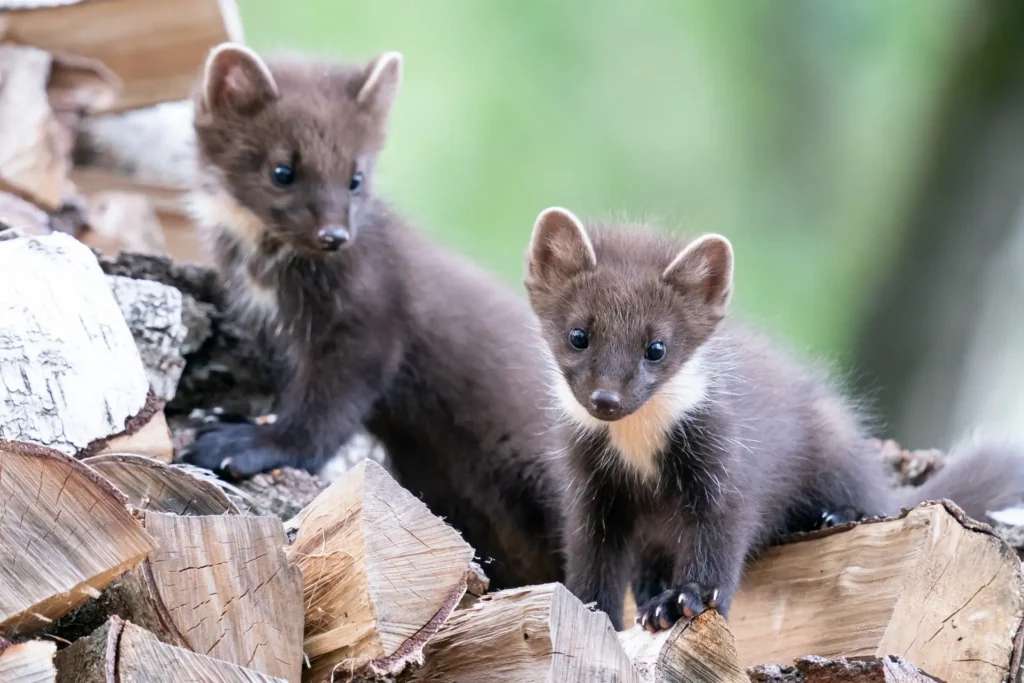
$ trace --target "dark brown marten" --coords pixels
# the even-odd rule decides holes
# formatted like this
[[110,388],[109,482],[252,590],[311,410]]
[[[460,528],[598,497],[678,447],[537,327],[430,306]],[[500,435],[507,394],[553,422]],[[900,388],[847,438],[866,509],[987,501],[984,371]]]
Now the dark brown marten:
[[387,118],[400,81],[401,57],[388,52],[362,67],[296,61],[267,63],[247,48],[226,44],[212,51],[194,103],[201,181],[192,198],[193,213],[211,237],[211,246],[237,312],[267,336],[287,379],[273,425],[231,424],[203,433],[183,457],[187,461],[239,477],[285,465],[316,471],[362,425],[384,445],[398,480],[464,534],[483,558],[494,558],[486,569],[496,587],[558,580],[561,576],[560,495],[549,467],[561,444],[546,410],[541,350],[534,318],[525,302],[484,272],[420,237],[374,194],[374,167],[385,138]]
[[555,207],[539,215],[529,248],[526,286],[551,354],[553,393],[576,431],[568,451],[567,586],[584,602],[595,601],[621,629],[624,589],[635,571],[644,577],[636,586],[639,622],[652,631],[667,628],[683,614],[691,615],[712,607],[727,615],[747,557],[785,533],[862,517],[896,512],[901,505],[949,496],[974,517],[1019,501],[1024,490],[1024,463],[1016,450],[996,448],[954,459],[924,488],[903,492],[892,491],[857,410],[832,388],[824,375],[789,357],[759,334],[724,319],[733,288],[733,248],[724,237],[708,234],[688,243],[646,230],[585,226],[569,212]]

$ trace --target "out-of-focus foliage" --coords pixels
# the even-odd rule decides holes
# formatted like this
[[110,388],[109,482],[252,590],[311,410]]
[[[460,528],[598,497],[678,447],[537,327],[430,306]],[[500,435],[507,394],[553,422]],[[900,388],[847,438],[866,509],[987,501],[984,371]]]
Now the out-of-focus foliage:
[[970,38],[970,0],[794,0],[790,1],[550,0],[371,0],[240,0],[248,43],[267,54],[279,49],[360,61],[388,48],[405,55],[405,78],[381,172],[385,194],[421,227],[515,283],[521,279],[522,256],[535,215],[549,204],[564,205],[585,216],[645,219],[684,233],[716,231],[731,237],[737,250],[738,307],[804,347],[832,356],[847,357],[853,331],[899,241],[902,221],[930,134],[935,106],[959,43]]

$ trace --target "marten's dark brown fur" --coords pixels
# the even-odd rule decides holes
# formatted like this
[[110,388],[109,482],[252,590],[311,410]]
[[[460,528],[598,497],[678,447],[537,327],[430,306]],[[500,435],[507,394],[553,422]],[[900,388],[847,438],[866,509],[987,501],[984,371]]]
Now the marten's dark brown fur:
[[298,61],[267,64],[246,48],[228,45],[213,52],[196,98],[195,124],[203,183],[191,200],[197,220],[209,232],[213,251],[238,312],[268,336],[288,379],[280,398],[277,421],[270,426],[226,425],[202,435],[185,456],[191,462],[240,477],[285,465],[316,470],[362,425],[383,444],[398,480],[463,533],[483,558],[494,558],[485,568],[496,587],[556,581],[561,577],[559,491],[549,470],[560,442],[548,417],[537,325],[525,302],[485,273],[419,236],[374,195],[374,167],[385,138],[387,117],[399,82],[401,57],[389,52],[361,68]]
[[529,254],[526,286],[549,348],[554,394],[576,430],[566,457],[571,480],[566,527],[568,587],[584,602],[595,601],[621,629],[624,591],[635,570],[645,577],[637,586],[638,619],[650,630],[666,629],[680,616],[716,607],[726,615],[748,557],[783,534],[855,518],[896,512],[901,505],[942,497],[951,497],[975,517],[1020,500],[1024,490],[1024,462],[1013,449],[994,449],[954,459],[922,489],[899,493],[888,487],[881,462],[856,411],[820,373],[789,357],[759,334],[724,319],[732,291],[733,251],[726,238],[708,234],[689,243],[647,230],[586,226],[564,209],[549,209],[537,219]]

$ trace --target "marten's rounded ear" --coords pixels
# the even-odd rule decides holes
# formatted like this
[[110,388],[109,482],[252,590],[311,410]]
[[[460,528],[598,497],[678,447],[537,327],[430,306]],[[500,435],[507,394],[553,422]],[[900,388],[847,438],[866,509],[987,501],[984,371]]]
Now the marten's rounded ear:
[[222,43],[212,50],[207,59],[203,75],[202,104],[207,110],[215,112],[232,111],[240,113],[251,113],[279,97],[279,91],[274,78],[264,61],[251,49],[237,43]]
[[387,117],[395,100],[401,80],[403,59],[401,54],[397,52],[386,52],[370,62],[365,70],[365,77],[356,97],[357,104],[367,109],[377,116],[383,118]]
[[688,297],[697,297],[700,304],[710,307],[712,316],[720,319],[724,316],[732,296],[734,260],[732,245],[727,238],[717,234],[708,234],[700,237],[689,244],[675,257],[662,274],[662,280],[671,285],[681,294]]
[[594,247],[582,223],[572,212],[560,207],[553,207],[542,211],[536,220],[528,249],[527,283],[549,281],[555,278],[562,279],[596,267],[597,262]]

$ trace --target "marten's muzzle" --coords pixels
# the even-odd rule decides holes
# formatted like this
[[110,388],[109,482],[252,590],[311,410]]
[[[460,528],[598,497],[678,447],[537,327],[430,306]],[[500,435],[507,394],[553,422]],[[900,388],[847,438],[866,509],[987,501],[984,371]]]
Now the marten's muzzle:
[[318,231],[317,240],[319,246],[323,251],[332,252],[336,251],[346,244],[351,240],[351,235],[348,229],[342,226],[336,225],[329,225]]

